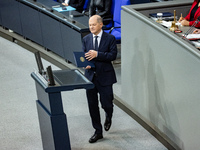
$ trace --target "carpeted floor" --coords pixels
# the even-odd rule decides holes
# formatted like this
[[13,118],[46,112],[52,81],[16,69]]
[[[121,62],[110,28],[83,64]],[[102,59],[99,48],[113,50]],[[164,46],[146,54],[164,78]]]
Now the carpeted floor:
[[[1,116],[0,127],[0,150],[42,150],[42,144],[35,100],[37,99],[36,94],[34,81],[30,75],[37,67],[35,60],[34,54],[15,44],[0,37],[0,92],[0,112]],[[108,132],[104,132],[104,138],[93,144],[87,143],[94,131],[92,127],[89,115],[86,97],[85,94],[85,90],[76,90],[72,91],[63,92],[62,95],[64,110],[67,116],[71,145],[72,150],[167,150],[162,144],[143,128],[134,120],[116,106],[114,108],[113,124],[111,128]],[[120,78],[118,83],[114,88],[117,96],[120,92],[120,82]],[[53,70],[59,70],[57,67],[42,59],[44,66],[52,65]],[[104,122],[104,111],[101,109],[102,122]],[[120,68],[116,70],[119,79],[120,77]]]

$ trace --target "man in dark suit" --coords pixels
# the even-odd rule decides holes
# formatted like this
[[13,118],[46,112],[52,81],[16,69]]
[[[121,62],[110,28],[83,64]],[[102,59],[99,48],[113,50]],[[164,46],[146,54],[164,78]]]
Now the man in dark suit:
[[91,33],[83,38],[83,49],[86,53],[85,56],[90,62],[92,59],[95,65],[95,69],[88,65],[85,69],[85,75],[88,79],[94,83],[95,87],[91,89],[86,90],[86,93],[88,101],[88,105],[91,118],[93,127],[95,130],[94,134],[89,140],[90,143],[94,143],[98,140],[103,138],[103,134],[98,103],[98,94],[99,92],[101,105],[105,112],[105,119],[104,128],[107,132],[109,130],[112,122],[113,108],[113,92],[112,85],[117,82],[115,72],[113,67],[111,61],[115,60],[117,55],[117,50],[116,41],[114,36],[102,31],[103,22],[102,18],[98,15],[93,15],[89,20],[89,26]]
[[85,2],[85,0],[62,0],[63,3],[62,4],[66,6],[71,6],[77,9],[76,10],[76,11],[81,12],[83,11],[83,7]]

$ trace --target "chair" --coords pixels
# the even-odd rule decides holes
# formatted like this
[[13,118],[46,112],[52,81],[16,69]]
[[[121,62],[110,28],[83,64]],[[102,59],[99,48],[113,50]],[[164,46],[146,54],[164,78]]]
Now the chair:
[[130,5],[130,0],[113,0],[114,7],[113,16],[113,27],[109,30],[104,30],[104,31],[113,35],[114,35],[118,44],[121,43],[121,6],[126,5]]
[[83,5],[83,9],[82,14],[86,15],[87,16],[88,16],[88,12],[89,8],[90,0],[85,0],[85,4]]
[[[106,19],[110,21],[108,25],[107,23],[105,30],[110,30],[113,26],[114,22],[113,24],[113,17],[112,18]],[[111,11],[112,17],[114,13],[115,1],[115,0],[112,0],[112,1]]]
[[[105,22],[107,23],[109,23],[104,26],[105,29],[110,29],[113,25],[113,18],[111,17],[109,18],[107,18],[103,20],[104,22],[105,24]],[[90,0],[85,0],[85,3],[83,8],[83,12],[81,12],[87,16],[89,16],[88,12],[90,3]],[[114,10],[113,5],[112,3],[111,10],[111,14],[113,14],[113,8]],[[115,0],[111,0],[113,1]]]
[[89,6],[90,0],[85,0],[85,2],[83,8],[83,12],[82,12],[84,15],[85,11],[87,11]]

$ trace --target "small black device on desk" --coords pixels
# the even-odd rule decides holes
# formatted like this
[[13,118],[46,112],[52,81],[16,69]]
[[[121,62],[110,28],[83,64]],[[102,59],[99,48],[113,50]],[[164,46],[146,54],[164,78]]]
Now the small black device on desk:
[[66,10],[68,9],[64,6],[62,6],[62,10]]

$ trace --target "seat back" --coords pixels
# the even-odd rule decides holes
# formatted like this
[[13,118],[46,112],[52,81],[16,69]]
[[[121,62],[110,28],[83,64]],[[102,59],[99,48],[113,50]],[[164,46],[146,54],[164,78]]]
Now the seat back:
[[112,0],[111,12],[112,16],[114,14],[115,2],[117,0]]
[[[109,22],[106,26],[107,29],[111,29],[109,28],[113,27],[114,23],[113,25],[113,18],[110,18],[110,24]],[[114,13],[115,1],[115,0],[112,0],[111,11],[112,17]]]
[[87,10],[89,5],[90,0],[85,0],[84,7],[83,5],[83,10]]
[[[121,25],[121,6],[126,5],[130,5],[130,0],[113,0],[115,1],[114,12],[113,17],[114,27],[120,27]],[[117,29],[115,29],[121,32],[121,29],[119,28]]]
[[[114,23],[113,27],[121,27],[121,7],[124,5],[130,5],[130,0],[114,0],[112,1],[114,5],[113,6],[113,21]],[[105,30],[105,32],[110,33],[110,31],[112,35],[114,35],[117,41],[117,43],[121,43],[121,28],[115,28],[112,30]]]

